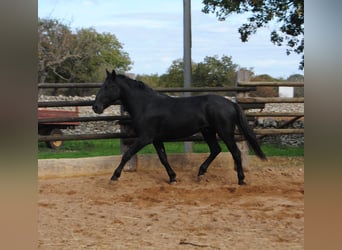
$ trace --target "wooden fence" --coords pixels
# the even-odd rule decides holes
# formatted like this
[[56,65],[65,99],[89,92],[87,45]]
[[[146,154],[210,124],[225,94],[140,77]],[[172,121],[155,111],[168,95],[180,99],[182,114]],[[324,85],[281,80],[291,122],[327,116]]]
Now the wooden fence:
[[[275,129],[254,129],[255,133],[261,138],[267,135],[294,134],[303,134],[305,129],[287,129],[283,128],[303,117],[304,117],[304,112],[250,112],[246,112],[247,117],[293,117],[289,121],[279,127]],[[250,79],[251,76],[249,71],[243,69],[238,71],[237,76],[236,87],[304,87],[304,82],[291,82],[287,81],[275,82],[251,82]],[[262,104],[269,103],[304,103],[304,97],[291,98],[287,97],[250,97],[247,92],[243,93],[237,93],[237,102],[247,104],[251,103],[255,104],[262,103]]]
[[[197,93],[202,93],[219,92],[236,94],[236,100],[242,107],[249,118],[253,119],[257,117],[293,117],[289,122],[290,123],[304,117],[304,112],[278,112],[249,112],[248,109],[260,109],[264,108],[266,103],[304,103],[304,98],[261,97],[249,97],[248,93],[256,90],[256,86],[280,86],[303,87],[303,82],[249,82],[248,71],[239,70],[235,87],[213,88],[170,88],[156,89],[156,91],[166,93],[186,92]],[[90,134],[68,135],[38,135],[38,141],[73,140],[102,139],[115,138],[134,138],[135,134],[119,133],[109,133],[105,134]],[[117,116],[98,116],[59,118],[51,118],[39,119],[37,123],[58,122],[79,122],[104,121],[127,121],[131,118],[125,115]],[[54,107],[92,106],[94,100],[86,101],[78,100],[80,101],[38,101],[38,108]],[[48,88],[98,88],[103,84],[101,83],[41,83],[37,87],[41,89]],[[305,129],[286,129],[281,127],[274,129],[254,129],[255,133],[260,136],[286,134],[303,134]],[[202,136],[197,135],[180,139],[176,141],[193,141],[202,140]],[[117,105],[121,105],[118,101]],[[239,133],[237,137],[239,140]]]

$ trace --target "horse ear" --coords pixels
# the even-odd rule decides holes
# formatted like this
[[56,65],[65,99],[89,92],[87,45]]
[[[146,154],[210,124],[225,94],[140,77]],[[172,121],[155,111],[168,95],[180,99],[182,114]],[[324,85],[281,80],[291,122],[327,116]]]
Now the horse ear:
[[111,75],[110,74],[110,72],[106,69],[107,76]]
[[115,70],[112,70],[112,74],[111,72],[112,79],[115,79],[116,78],[116,74]]

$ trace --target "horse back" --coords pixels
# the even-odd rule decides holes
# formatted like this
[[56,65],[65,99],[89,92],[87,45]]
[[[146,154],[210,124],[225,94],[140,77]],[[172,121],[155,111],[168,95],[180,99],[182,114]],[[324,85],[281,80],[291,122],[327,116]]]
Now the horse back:
[[161,139],[170,139],[183,137],[192,135],[206,128],[213,126],[213,120],[218,119],[214,117],[222,116],[225,112],[230,105],[230,101],[223,97],[216,95],[202,95],[204,96],[186,97],[164,97],[149,103],[146,107],[144,114],[141,115],[140,122],[142,123],[137,127],[144,129],[143,133],[147,133],[154,137]]

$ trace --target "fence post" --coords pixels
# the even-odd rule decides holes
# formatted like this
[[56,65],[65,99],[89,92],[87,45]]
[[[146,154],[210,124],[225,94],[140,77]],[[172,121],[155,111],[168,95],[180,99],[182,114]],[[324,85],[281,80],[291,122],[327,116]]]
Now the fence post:
[[[246,140],[243,140],[236,143],[241,152],[241,154],[242,166],[245,171],[248,171],[249,163],[248,159],[249,153],[249,148]],[[238,87],[238,82],[241,81],[250,81],[250,71],[249,71],[245,69],[241,69],[237,72],[236,87]],[[238,97],[247,97],[249,93],[245,92],[238,92],[236,95],[236,102]]]

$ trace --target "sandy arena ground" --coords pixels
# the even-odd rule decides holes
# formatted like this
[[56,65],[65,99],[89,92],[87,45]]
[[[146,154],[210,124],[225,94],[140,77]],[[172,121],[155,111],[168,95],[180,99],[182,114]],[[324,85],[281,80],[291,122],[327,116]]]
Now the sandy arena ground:
[[205,179],[198,182],[196,177],[198,169],[174,166],[178,182],[174,185],[169,185],[167,175],[163,167],[140,168],[137,172],[123,172],[119,181],[114,184],[107,183],[111,175],[88,176],[61,178],[39,178],[38,213],[39,249],[264,249],[304,249],[304,158],[271,157],[267,163],[251,158],[249,171],[245,173],[247,186],[238,186],[236,174],[232,166],[221,167],[213,166],[208,169]]

